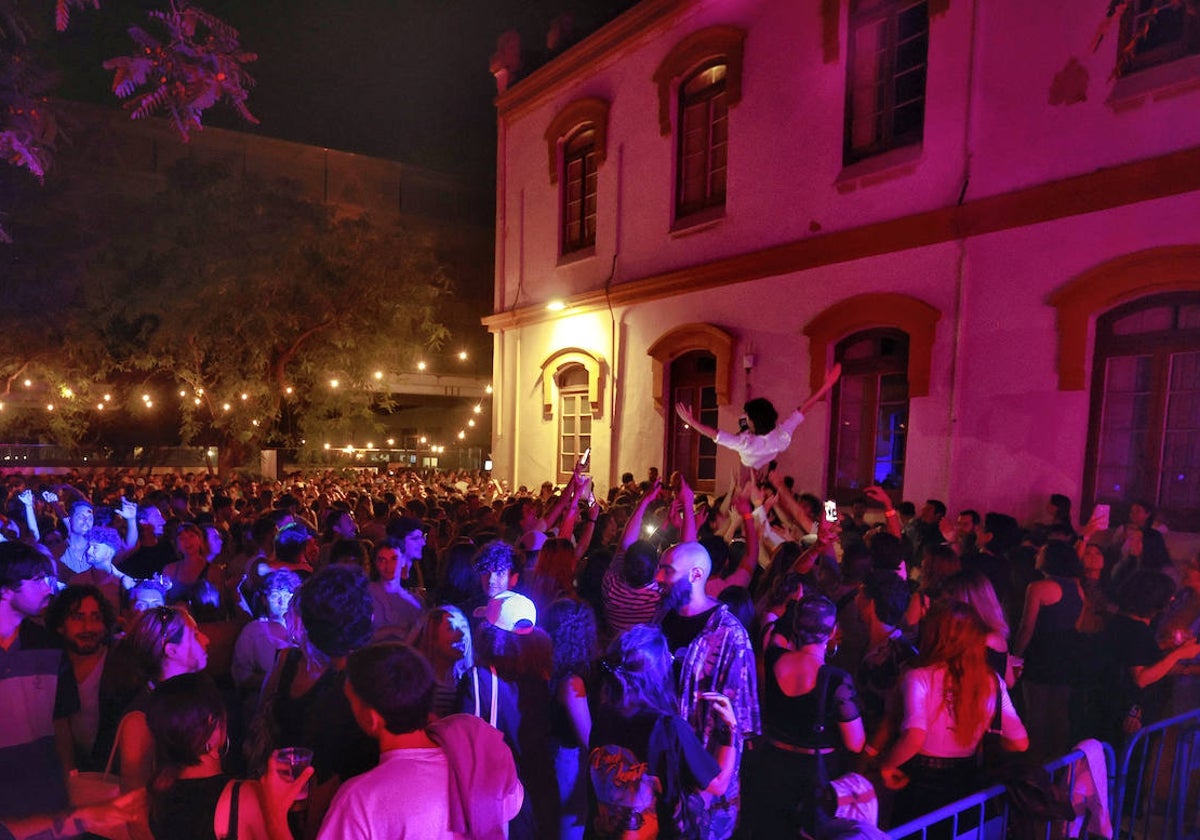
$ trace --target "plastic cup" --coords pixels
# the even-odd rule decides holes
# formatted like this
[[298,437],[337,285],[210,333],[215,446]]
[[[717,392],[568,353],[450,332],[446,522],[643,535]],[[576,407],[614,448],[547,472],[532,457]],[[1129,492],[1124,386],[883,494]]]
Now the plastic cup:
[[[299,747],[277,749],[271,755],[277,762],[278,771],[282,777],[288,781],[295,781],[312,763],[314,753],[311,749]],[[306,783],[297,795],[296,802],[300,802],[308,798],[309,792],[309,783]]]

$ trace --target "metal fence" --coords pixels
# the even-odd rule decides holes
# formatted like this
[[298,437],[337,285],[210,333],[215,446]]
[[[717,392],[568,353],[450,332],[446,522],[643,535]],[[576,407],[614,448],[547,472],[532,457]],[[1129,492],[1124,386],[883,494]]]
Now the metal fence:
[[[893,840],[903,840],[907,838],[953,838],[957,840],[1003,840],[1008,836],[1012,815],[1007,789],[1003,784],[997,784],[941,808],[903,825],[890,829],[888,833]],[[1082,799],[1081,776],[1076,769],[1087,759],[1084,751],[1078,749],[1043,765],[1057,784],[1061,785],[1073,802]],[[1038,830],[1037,836],[1049,840],[1066,836],[1086,836],[1089,826],[1085,819],[1081,824],[1048,823]],[[1111,796],[1115,758],[1112,748],[1106,744],[1102,744],[1108,788]]]
[[1200,770],[1200,708],[1144,727],[1131,738],[1122,753],[1113,794],[1113,820],[1116,836],[1130,840],[1180,840],[1200,836],[1200,778],[1195,771]]

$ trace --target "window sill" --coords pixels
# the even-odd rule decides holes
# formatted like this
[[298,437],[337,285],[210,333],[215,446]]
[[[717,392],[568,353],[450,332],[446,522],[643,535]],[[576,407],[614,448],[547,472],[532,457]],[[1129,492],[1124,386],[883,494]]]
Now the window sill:
[[685,216],[676,219],[669,230],[672,237],[684,237],[710,229],[720,224],[725,219],[725,205],[720,205],[693,212]]
[[1116,113],[1142,106],[1147,99],[1155,101],[1168,98],[1200,87],[1200,54],[1194,54],[1166,63],[1134,72],[1119,78],[1114,83],[1106,102]]
[[594,244],[589,246],[568,252],[560,255],[557,263],[557,267],[562,267],[584,261],[595,257],[596,253]]
[[844,167],[835,179],[834,184],[840,193],[848,193],[860,188],[867,187],[913,173],[923,158],[923,146],[919,142],[879,154]]

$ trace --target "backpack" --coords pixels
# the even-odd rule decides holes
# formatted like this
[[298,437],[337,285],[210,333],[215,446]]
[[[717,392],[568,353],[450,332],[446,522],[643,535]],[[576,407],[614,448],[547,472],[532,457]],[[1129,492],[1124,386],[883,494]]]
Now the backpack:
[[588,770],[596,800],[596,814],[593,822],[594,836],[603,840],[641,840],[658,836],[657,802],[662,790],[661,780],[649,773],[647,763],[639,761],[632,751],[625,747],[614,744],[605,744],[592,749],[589,755]]

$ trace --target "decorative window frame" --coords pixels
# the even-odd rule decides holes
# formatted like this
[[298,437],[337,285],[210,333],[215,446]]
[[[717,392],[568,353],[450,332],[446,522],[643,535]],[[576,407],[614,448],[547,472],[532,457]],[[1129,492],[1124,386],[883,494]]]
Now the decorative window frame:
[[679,81],[704,64],[719,60],[726,65],[725,89],[728,108],[732,109],[741,100],[742,84],[742,72],[746,31],[735,26],[719,25],[693,32],[675,45],[662,60],[652,77],[658,91],[658,112],[660,136],[668,136],[672,129],[672,119],[676,98],[673,93]]
[[895,328],[904,331],[909,337],[909,354],[908,367],[909,399],[928,396],[932,369],[932,350],[936,335],[936,327],[943,313],[935,307],[913,296],[896,293],[869,293],[852,297],[831,305],[811,320],[802,330],[810,341],[810,389],[815,392],[824,381],[830,353],[838,341],[855,333],[881,327]]
[[545,131],[544,138],[547,144],[549,177],[551,185],[557,185],[560,178],[560,150],[566,139],[584,125],[591,125],[594,131],[597,172],[606,159],[608,118],[610,105],[608,101],[599,97],[585,97],[573,101],[563,108],[555,117]]
[[602,358],[584,349],[572,347],[560,349],[549,356],[541,363],[543,402],[543,414],[547,418],[553,417],[555,401],[554,394],[557,374],[566,366],[581,365],[588,373],[588,401],[594,417],[599,417],[601,410],[600,396],[604,363]]
[[1050,294],[1046,303],[1055,308],[1058,345],[1057,364],[1059,391],[1085,391],[1088,387],[1089,333],[1097,316],[1119,305],[1145,296],[1180,291],[1195,291],[1200,273],[1200,246],[1188,245],[1146,249],[1108,261],[1085,271]]
[[730,405],[730,386],[735,343],[735,337],[719,327],[703,323],[683,324],[663,334],[648,348],[647,353],[653,360],[652,392],[655,405],[661,409],[664,402],[664,387],[665,373],[672,361],[691,351],[702,350],[711,353],[716,360],[715,385],[718,405]]

